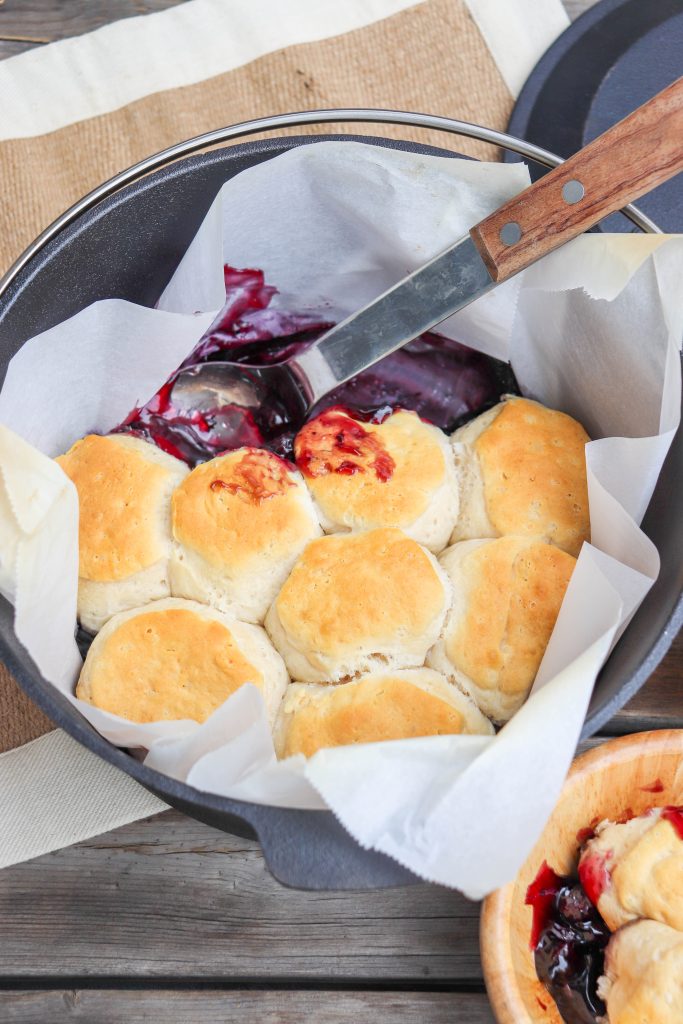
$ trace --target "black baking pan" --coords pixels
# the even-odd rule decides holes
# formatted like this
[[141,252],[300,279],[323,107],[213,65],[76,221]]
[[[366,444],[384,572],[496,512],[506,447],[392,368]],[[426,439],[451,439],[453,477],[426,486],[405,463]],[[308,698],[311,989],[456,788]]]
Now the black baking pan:
[[[26,260],[0,298],[0,379],[4,379],[7,363],[25,340],[65,319],[100,298],[120,297],[152,307],[159,297],[222,183],[239,172],[301,144],[324,144],[324,138],[308,136],[244,144],[181,160],[134,182],[76,218]],[[385,855],[362,849],[329,812],[286,810],[209,795],[148,768],[101,737],[55,688],[44,680],[13,632],[13,607],[0,598],[0,655],[27,694],[66,732],[113,765],[119,767],[169,804],[224,831],[259,839],[270,871],[284,884],[311,889],[373,888],[415,882],[416,877]],[[643,526],[662,554],[663,571],[600,674],[583,729],[583,738],[592,734],[622,706],[646,680],[665,653],[683,617],[683,571],[680,554],[683,549],[683,443],[679,432],[670,451]],[[438,152],[443,156],[455,154],[406,143],[363,137],[360,141],[416,152]]]
[[[515,104],[508,127],[510,133],[567,158],[683,75],[683,0],[601,0],[574,22],[549,48],[532,71]],[[641,198],[638,205],[663,231],[683,232],[683,176],[679,175]],[[607,231],[634,231],[633,225],[621,214],[615,214],[602,221],[601,229]],[[539,165],[532,165],[532,178],[536,179],[546,170]],[[505,159],[511,161],[519,158],[507,152]]]

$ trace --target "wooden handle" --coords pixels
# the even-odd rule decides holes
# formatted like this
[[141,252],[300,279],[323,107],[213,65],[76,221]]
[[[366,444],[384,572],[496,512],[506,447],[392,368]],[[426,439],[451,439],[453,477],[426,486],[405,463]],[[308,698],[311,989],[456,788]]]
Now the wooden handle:
[[504,281],[614,212],[683,170],[683,81],[682,77],[474,227],[470,233],[494,281]]

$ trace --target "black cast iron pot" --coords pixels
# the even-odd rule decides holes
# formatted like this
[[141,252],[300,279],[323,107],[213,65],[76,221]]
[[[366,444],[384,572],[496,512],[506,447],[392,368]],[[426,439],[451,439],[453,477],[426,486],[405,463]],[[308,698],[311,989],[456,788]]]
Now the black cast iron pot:
[[[0,379],[4,379],[8,361],[27,339],[57,324],[98,299],[119,297],[152,307],[171,276],[221,185],[232,176],[293,146],[324,143],[325,138],[348,139],[352,136],[284,138],[240,145],[184,159],[133,182],[52,232],[53,237],[28,250],[22,265],[0,297]],[[374,888],[416,881],[415,876],[385,855],[363,850],[329,812],[287,810],[237,801],[205,793],[147,768],[100,736],[51,684],[44,680],[13,632],[13,607],[0,598],[0,655],[24,690],[60,728],[113,765],[119,767],[172,806],[221,830],[259,840],[269,869],[283,884],[312,889]],[[643,526],[662,556],[662,573],[601,672],[587,714],[582,737],[591,735],[625,704],[650,675],[667,650],[683,618],[683,515],[683,440],[679,431],[665,464]],[[423,146],[362,136],[361,141],[412,151],[457,155]]]

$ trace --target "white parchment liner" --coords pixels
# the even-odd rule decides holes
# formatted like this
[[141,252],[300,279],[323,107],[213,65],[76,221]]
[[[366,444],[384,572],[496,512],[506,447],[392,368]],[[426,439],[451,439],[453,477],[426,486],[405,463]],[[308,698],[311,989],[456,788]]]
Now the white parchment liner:
[[478,897],[509,880],[521,865],[554,805],[576,746],[595,677],[615,640],[659,573],[658,553],[638,527],[679,420],[681,388],[678,347],[683,329],[683,237],[679,236],[585,235],[452,318],[439,330],[484,352],[510,359],[524,393],[578,417],[594,439],[587,447],[592,543],[583,547],[530,700],[496,737],[438,737],[333,749],[277,764],[259,692],[246,685],[201,726],[189,721],[135,725],[84,704],[71,695],[81,662],[73,637],[77,575],[77,498],[72,484],[50,459],[87,432],[106,432],[157,389],[192,347],[224,301],[222,264],[260,268],[279,291],[272,305],[297,311],[318,310],[339,318],[353,311],[463,234],[466,229],[528,183],[526,168],[408,154],[354,143],[327,142],[299,147],[241,174],[223,187],[155,311],[118,300],[102,301],[25,344],[11,362],[0,397],[0,591],[14,600],[16,633],[46,678],[64,692],[103,735],[118,745],[149,749],[145,763],[207,791],[282,806],[331,809],[361,844],[386,852],[422,876]]

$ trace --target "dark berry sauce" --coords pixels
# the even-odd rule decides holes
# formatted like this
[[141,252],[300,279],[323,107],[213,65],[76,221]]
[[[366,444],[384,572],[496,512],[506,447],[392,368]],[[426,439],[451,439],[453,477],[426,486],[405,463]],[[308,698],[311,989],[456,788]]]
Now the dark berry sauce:
[[609,929],[587,895],[580,881],[570,876],[559,876],[544,862],[526,894],[526,903],[532,906],[533,918],[531,941],[537,974],[556,1003],[559,1011],[567,1024],[594,1024],[606,1011],[603,1001],[597,996],[597,982],[603,972],[605,948],[610,938]]
[[605,853],[594,853],[581,860],[579,867],[579,879],[586,894],[593,904],[597,906],[600,897],[610,883],[610,864],[612,856],[612,850]]
[[581,829],[576,833],[576,840],[580,848],[591,839],[594,838],[596,834],[595,829],[600,820],[599,817],[595,817],[592,821],[589,826]]
[[663,809],[661,817],[665,820],[669,821],[675,830],[679,838],[683,841],[683,806],[667,806]]
[[664,791],[664,785],[661,779],[658,778],[651,783],[640,787],[641,791],[652,793],[660,793]]
[[[226,266],[224,272],[227,298],[221,313],[181,366],[151,399],[133,410],[116,430],[135,433],[193,466],[222,452],[243,446],[264,447],[291,459],[294,435],[303,424],[291,421],[275,394],[262,409],[250,410],[237,406],[223,406],[200,413],[179,408],[174,402],[173,386],[179,371],[200,363],[227,360],[248,366],[274,364],[302,351],[334,324],[322,316],[269,308],[277,289],[266,284],[261,270],[239,270]],[[474,415],[496,403],[502,394],[519,391],[509,366],[434,333],[426,333],[330,393],[312,415],[329,406],[342,406],[353,411],[353,417],[379,420],[399,407],[414,410],[423,418],[449,432]],[[355,471],[353,458],[348,458],[348,472]],[[388,464],[378,467],[380,473],[388,471]]]

